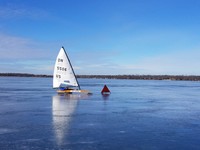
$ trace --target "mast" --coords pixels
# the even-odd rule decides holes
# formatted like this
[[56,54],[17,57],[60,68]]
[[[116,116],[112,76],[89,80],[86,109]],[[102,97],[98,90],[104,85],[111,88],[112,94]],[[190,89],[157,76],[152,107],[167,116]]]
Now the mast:
[[62,47],[68,60],[71,68],[74,76],[75,76],[76,81],[78,85],[78,89],[81,90],[79,83],[77,79],[74,71],[69,58],[63,46]]

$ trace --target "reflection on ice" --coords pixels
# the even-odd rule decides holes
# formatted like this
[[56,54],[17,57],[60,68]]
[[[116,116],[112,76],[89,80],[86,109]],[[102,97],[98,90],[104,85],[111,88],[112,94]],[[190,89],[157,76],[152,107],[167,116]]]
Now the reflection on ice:
[[70,125],[70,122],[72,118],[72,116],[76,108],[78,101],[79,100],[83,99],[87,97],[87,95],[71,94],[65,94],[61,95],[56,95],[52,97],[52,110],[53,122],[53,126],[57,143],[59,145],[63,145]]
[[52,108],[53,124],[56,140],[58,145],[62,145],[64,141],[65,135],[66,134],[69,127],[70,121],[72,117],[72,115],[75,110],[77,103],[78,95],[55,95],[57,96],[53,96],[52,103]]
[[102,97],[104,100],[108,100],[110,95],[111,94],[102,94]]

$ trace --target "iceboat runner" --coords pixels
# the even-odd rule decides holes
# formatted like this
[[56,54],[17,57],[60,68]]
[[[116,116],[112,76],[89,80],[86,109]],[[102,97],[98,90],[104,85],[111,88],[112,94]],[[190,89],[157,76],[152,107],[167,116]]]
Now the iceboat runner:
[[64,48],[65,47],[61,47],[61,48],[56,59],[56,62],[54,67],[53,82],[53,87],[54,89],[58,89],[57,92],[60,93],[69,93],[67,94],[80,93],[91,94],[91,92],[87,90],[81,90],[80,86],[76,77],[72,66],[68,56]]

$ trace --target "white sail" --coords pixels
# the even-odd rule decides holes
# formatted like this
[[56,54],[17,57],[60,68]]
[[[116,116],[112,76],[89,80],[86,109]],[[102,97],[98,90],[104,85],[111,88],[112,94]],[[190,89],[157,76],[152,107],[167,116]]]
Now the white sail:
[[76,78],[72,67],[69,59],[65,51],[64,47],[62,47],[59,52],[58,56],[57,56],[55,65],[54,69],[53,80],[53,88],[66,87],[78,87],[76,88],[80,89],[78,82]]

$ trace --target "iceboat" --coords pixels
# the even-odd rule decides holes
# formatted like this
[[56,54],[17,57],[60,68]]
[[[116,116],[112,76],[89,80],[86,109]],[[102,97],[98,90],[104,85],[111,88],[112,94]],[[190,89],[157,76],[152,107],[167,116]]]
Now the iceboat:
[[57,89],[57,93],[77,94],[79,93],[90,94],[92,93],[88,90],[83,90],[81,89],[79,84],[72,66],[68,56],[64,48],[65,47],[61,47],[61,48],[56,59],[55,66],[54,65],[53,82],[53,88],[56,89]]

